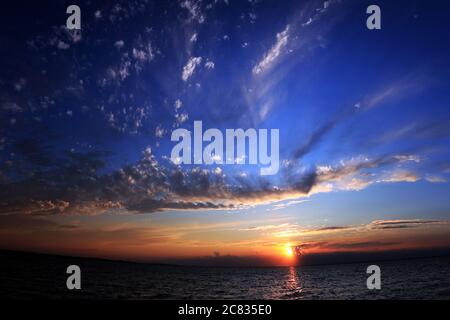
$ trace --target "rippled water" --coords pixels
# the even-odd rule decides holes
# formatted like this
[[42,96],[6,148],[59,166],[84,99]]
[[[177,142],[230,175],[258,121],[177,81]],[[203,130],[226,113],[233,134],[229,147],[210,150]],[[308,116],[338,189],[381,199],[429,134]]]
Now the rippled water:
[[[298,267],[254,268],[221,268],[162,266],[84,259],[54,257],[32,258],[19,256],[2,259],[1,271],[2,295],[12,298],[40,298],[133,299],[450,299],[450,257],[396,261],[339,265]],[[65,283],[66,279],[65,268],[70,264],[78,264],[82,271],[82,291],[66,291]],[[372,263],[381,266],[382,278],[382,289],[378,291],[371,291],[366,288],[366,267]]]

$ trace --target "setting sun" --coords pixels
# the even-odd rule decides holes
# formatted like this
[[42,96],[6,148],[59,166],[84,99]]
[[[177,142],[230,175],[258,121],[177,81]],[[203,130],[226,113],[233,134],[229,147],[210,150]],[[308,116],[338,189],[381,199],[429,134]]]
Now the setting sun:
[[289,243],[285,245],[285,255],[289,257],[292,257],[294,254],[293,250],[290,244]]

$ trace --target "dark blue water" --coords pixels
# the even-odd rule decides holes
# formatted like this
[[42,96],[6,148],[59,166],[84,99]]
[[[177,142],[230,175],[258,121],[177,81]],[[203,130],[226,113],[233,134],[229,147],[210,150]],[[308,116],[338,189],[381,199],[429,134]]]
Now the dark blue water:
[[[2,263],[0,268],[1,296],[12,298],[41,298],[64,299],[68,298],[97,299],[450,299],[450,257],[337,265],[298,267],[252,268],[220,268],[164,266],[86,259],[33,255],[2,255]],[[82,271],[82,291],[67,291],[65,268],[70,264],[78,264]],[[371,264],[378,264],[381,269],[381,290],[369,291],[366,286],[366,267]]]

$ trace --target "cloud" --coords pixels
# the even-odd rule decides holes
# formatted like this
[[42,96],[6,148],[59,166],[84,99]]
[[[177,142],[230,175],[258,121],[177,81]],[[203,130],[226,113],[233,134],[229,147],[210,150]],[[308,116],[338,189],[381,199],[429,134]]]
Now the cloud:
[[[24,230],[46,228],[58,228],[62,226],[57,223],[52,221],[41,217],[22,215],[11,214],[9,215],[0,215],[0,230]],[[68,226],[63,226],[64,228]]]
[[275,62],[282,52],[282,50],[288,43],[290,25],[287,25],[284,30],[276,35],[276,42],[266,54],[265,52],[263,59],[258,63],[254,66],[253,71],[252,69],[253,74],[257,75],[263,72],[272,66]]
[[[300,159],[311,152],[336,128],[347,121],[360,115],[371,111],[372,109],[380,107],[389,102],[394,102],[411,96],[421,91],[424,85],[424,75],[407,75],[390,82],[389,84],[375,89],[372,93],[368,94],[359,102],[354,105],[345,107],[336,111],[320,126],[314,131],[306,141],[293,152],[294,159]],[[407,134],[411,135],[413,131],[419,131],[414,124],[384,134],[376,139],[376,143],[385,142],[398,138]],[[440,125],[439,132],[448,131],[449,121]],[[431,127],[436,131],[436,126],[430,126],[421,126],[422,131],[426,131]],[[411,159],[405,158],[404,161],[417,161],[420,159]]]
[[328,227],[324,227],[313,230],[316,231],[330,231],[343,230],[348,229],[348,227],[342,226],[330,226]]
[[208,69],[214,69],[215,65],[214,62],[210,61],[208,61],[205,63],[205,67]]
[[413,122],[387,132],[377,139],[376,143],[383,142],[388,142],[407,137],[407,138],[424,139],[429,139],[445,137],[449,137],[450,127],[450,119],[444,117],[443,119],[431,121],[426,121],[419,123]]
[[372,229],[396,229],[415,228],[420,226],[433,225],[449,225],[450,221],[440,220],[427,220],[415,219],[413,220],[377,220],[370,223],[368,227]]
[[418,175],[410,171],[396,169],[396,168],[379,172],[378,168],[383,167],[389,167],[401,163],[402,159],[396,155],[392,156],[384,156],[376,158],[370,158],[362,156],[352,158],[348,160],[342,161],[336,166],[316,166],[317,177],[316,184],[328,185],[328,190],[361,190],[373,184],[380,183],[417,182],[420,178]]
[[409,161],[417,163],[419,163],[421,162],[421,158],[419,156],[415,155],[397,155],[396,154],[395,159],[399,160],[400,163],[404,163]]
[[18,92],[23,91],[21,90],[25,87],[26,83],[26,80],[24,78],[20,78],[19,80],[15,82],[14,87],[14,89]]
[[[387,229],[399,229],[416,228],[424,226],[450,226],[450,221],[444,220],[435,220],[413,219],[406,219],[402,220],[375,220],[366,224],[358,225],[330,226],[308,229],[296,229],[297,236],[303,236],[313,234],[317,234],[322,235],[326,233],[332,232],[337,234],[336,237],[342,230],[347,234],[358,232],[356,233],[362,234],[373,231]],[[317,242],[314,246],[322,246],[328,245],[328,242]],[[302,248],[311,248],[312,244],[305,243],[307,244],[302,244]]]
[[387,174],[378,181],[381,182],[386,182],[390,183],[401,182],[415,182],[419,180],[420,178],[414,173],[409,171],[403,170],[397,170]]
[[197,65],[198,65],[201,63],[202,59],[201,57],[191,57],[183,68],[182,76],[182,80],[185,81],[187,81],[193,74]]
[[8,101],[4,101],[6,102],[2,103],[2,110],[7,112],[14,113],[24,112],[25,110],[16,103],[14,102]]
[[166,132],[164,128],[162,128],[159,124],[155,129],[155,135],[157,138],[161,138],[165,135],[165,131]]
[[309,200],[304,199],[302,200],[293,200],[282,203],[274,204],[272,209],[270,210],[278,210],[286,208],[293,205],[300,204],[305,202],[309,202]]
[[70,46],[70,45],[61,40],[59,42],[58,40],[57,48],[61,50],[65,50],[71,47]]
[[187,113],[177,113],[175,116],[176,122],[176,126],[178,126],[182,124],[187,121],[189,117]]
[[302,146],[298,148],[294,151],[293,156],[295,159],[299,159],[313,150],[322,140],[328,133],[349,116],[355,112],[350,108],[345,108],[337,112],[311,135]]
[[239,229],[239,231],[268,231],[284,229],[287,227],[292,227],[292,225],[288,223],[283,223],[285,224],[273,225],[266,225],[251,227],[247,228]]
[[181,108],[182,106],[182,101],[179,99],[177,99],[174,104],[175,110],[177,110]]
[[147,60],[152,60],[154,56],[151,46],[149,45],[146,50],[139,49],[135,48],[132,49],[132,57],[141,62],[143,62]]
[[120,50],[120,49],[124,47],[125,42],[123,40],[119,40],[115,42],[114,45],[116,48]]
[[[410,233],[400,233],[401,230],[434,227],[450,227],[450,221],[443,220],[404,219],[406,220],[377,220],[361,225],[337,226],[330,226],[312,229],[297,229],[295,233],[295,237],[300,244],[294,246],[303,254],[306,252],[341,251],[362,251],[382,248],[385,247],[401,247],[410,242]],[[393,237],[391,233],[398,230]],[[418,239],[419,243],[424,239]],[[290,241],[294,242],[292,237]],[[333,234],[329,235],[330,231]]]
[[433,175],[427,175],[425,178],[426,181],[433,183],[446,183],[447,181],[444,177]]
[[334,249],[338,249],[342,250],[349,249],[367,249],[371,248],[388,247],[400,244],[400,242],[394,242],[372,241],[366,241],[364,242],[360,242],[338,243],[340,242],[334,243],[327,243],[320,246],[321,248]]
[[190,16],[189,21],[195,20],[196,21],[201,24],[205,21],[205,17],[202,12],[201,7],[201,1],[189,0],[185,0],[180,3],[180,6],[188,11]]
[[[80,153],[72,152],[61,158],[44,151],[48,158],[40,158],[41,150],[38,143],[28,143],[21,146],[23,156],[32,160],[35,166],[34,175],[20,181],[10,181],[0,196],[0,213],[48,214],[95,214],[114,211],[145,213],[172,210],[223,210],[243,208],[249,206],[287,201],[283,204],[275,204],[273,208],[280,208],[304,202],[303,198],[316,193],[357,189],[349,187],[354,182],[350,178],[365,180],[365,184],[361,188],[376,183],[391,183],[405,181],[416,181],[417,177],[408,172],[383,171],[379,174],[367,174],[366,171],[399,164],[399,160],[394,156],[388,156],[372,159],[364,157],[353,158],[334,166],[318,166],[313,170],[303,172],[299,175],[287,173],[286,180],[282,185],[276,186],[263,179],[252,176],[226,175],[222,170],[194,168],[184,169],[165,159],[157,160],[149,148],[144,151],[141,159],[133,165],[128,165],[109,173],[102,173],[108,155],[100,153]],[[21,163],[17,162],[12,169],[21,171]]]

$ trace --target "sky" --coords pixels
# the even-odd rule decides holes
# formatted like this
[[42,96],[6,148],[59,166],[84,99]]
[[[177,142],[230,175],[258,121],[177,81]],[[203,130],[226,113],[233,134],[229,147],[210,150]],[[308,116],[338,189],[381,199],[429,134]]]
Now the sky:
[[[47,1],[36,3],[18,1],[1,8],[0,31],[0,248],[154,262],[250,261],[256,264],[291,265],[294,247],[303,255],[450,248],[450,60],[448,2],[406,1],[376,1],[381,10],[381,30],[369,30],[366,25],[368,1],[336,0],[321,1],[221,0],[135,1]],[[182,164],[171,161],[171,133],[178,128],[193,130],[194,121],[202,121],[204,129],[279,129],[280,167],[276,175],[260,175],[261,165],[246,162],[229,165]],[[66,8],[73,3],[81,8],[81,30],[66,29]]]

